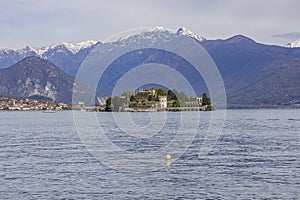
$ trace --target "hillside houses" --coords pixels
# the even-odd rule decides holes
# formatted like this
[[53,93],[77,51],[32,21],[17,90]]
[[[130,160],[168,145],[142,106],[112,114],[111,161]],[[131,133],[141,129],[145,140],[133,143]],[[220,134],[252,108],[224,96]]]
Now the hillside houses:
[[15,98],[4,97],[0,98],[0,110],[22,111],[37,110],[64,110],[69,109],[69,105],[64,103],[48,102],[41,102],[37,100],[29,98]]

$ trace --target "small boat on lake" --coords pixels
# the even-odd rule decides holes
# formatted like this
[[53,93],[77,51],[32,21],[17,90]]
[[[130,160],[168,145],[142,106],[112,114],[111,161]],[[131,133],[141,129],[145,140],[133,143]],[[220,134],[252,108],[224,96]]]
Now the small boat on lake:
[[44,110],[43,113],[55,113],[55,111],[53,110]]

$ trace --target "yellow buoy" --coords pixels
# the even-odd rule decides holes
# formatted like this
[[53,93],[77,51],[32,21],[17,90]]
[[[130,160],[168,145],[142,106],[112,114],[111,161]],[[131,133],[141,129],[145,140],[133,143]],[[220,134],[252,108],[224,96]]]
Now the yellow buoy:
[[171,160],[171,157],[168,153],[166,156],[166,160]]

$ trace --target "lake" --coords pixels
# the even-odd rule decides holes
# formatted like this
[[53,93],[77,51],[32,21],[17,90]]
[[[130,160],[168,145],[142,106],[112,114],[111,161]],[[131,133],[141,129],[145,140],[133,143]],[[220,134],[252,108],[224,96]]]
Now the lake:
[[[204,141],[211,116],[210,112],[196,112],[184,113],[187,120],[185,126],[181,130],[179,126],[183,116],[179,112],[143,113],[104,113],[74,112],[68,111],[52,113],[33,112],[0,112],[0,199],[299,199],[300,183],[300,113],[298,109],[272,110],[227,110],[224,128],[213,149],[206,155],[199,154],[199,150]],[[101,141],[97,141],[97,127],[89,124],[92,119],[96,120],[105,137],[114,147],[104,146]],[[170,163],[166,162],[164,149],[170,141],[175,141],[174,152],[169,152],[172,158]],[[78,133],[81,129],[88,133],[93,132],[95,139],[90,139]],[[194,123],[195,113],[200,115],[200,120],[195,133]],[[128,115],[135,125],[142,128],[134,132],[135,128],[127,121]],[[76,124],[76,129],[73,114],[82,120]],[[181,134],[180,140],[176,135]],[[176,150],[177,144],[180,152]],[[130,132],[129,136],[126,131]]]

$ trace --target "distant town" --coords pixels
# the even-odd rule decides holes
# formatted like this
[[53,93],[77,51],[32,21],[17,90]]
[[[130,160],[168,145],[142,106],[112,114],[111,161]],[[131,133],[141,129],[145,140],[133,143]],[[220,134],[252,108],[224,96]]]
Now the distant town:
[[50,101],[40,101],[36,99],[29,98],[15,97],[0,97],[0,110],[19,111],[39,110],[67,110],[71,109],[70,105],[65,103],[58,103]]

